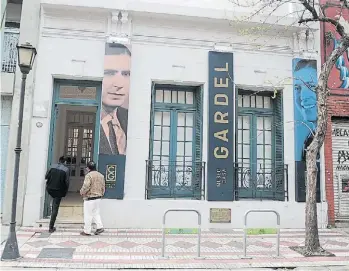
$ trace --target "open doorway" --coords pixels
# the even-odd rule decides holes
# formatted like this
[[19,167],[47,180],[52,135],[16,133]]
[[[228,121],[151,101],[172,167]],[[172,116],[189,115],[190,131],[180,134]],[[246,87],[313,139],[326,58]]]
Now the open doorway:
[[64,155],[67,159],[67,167],[69,168],[70,178],[70,183],[67,196],[63,198],[61,204],[57,219],[57,221],[62,220],[83,220],[83,202],[79,192],[84,180],[84,170],[88,162],[94,159],[94,151],[95,137],[98,135],[95,130],[96,125],[97,106],[83,106],[59,104],[60,105],[56,105],[56,120],[53,138],[52,153],[52,163],[57,163],[60,156]]

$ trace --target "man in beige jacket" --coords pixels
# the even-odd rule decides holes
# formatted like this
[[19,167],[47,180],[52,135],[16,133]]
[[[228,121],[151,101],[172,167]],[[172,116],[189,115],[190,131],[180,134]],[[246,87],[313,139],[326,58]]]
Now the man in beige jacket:
[[90,161],[87,165],[87,173],[85,177],[83,185],[80,191],[81,196],[83,196],[84,202],[84,231],[79,234],[86,236],[90,236],[92,229],[92,223],[93,221],[97,224],[97,229],[95,233],[97,235],[105,231],[104,230],[100,215],[100,205],[101,199],[105,192],[105,183],[104,176],[96,170],[96,162]]

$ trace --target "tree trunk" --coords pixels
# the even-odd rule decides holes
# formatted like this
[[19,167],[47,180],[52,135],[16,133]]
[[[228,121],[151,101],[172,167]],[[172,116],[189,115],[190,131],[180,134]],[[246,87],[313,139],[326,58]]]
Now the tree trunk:
[[317,151],[308,151],[306,155],[307,180],[306,185],[306,208],[305,221],[306,231],[305,248],[307,254],[312,254],[320,249],[320,245],[318,232],[317,215],[316,192],[316,185],[318,172],[316,162]]
[[313,140],[307,149],[306,157],[307,179],[306,197],[305,220],[306,235],[305,240],[305,252],[309,255],[313,255],[322,250],[319,239],[317,216],[316,193],[317,170],[316,159],[324,141],[327,128],[327,117],[328,111],[327,104],[328,90],[327,85],[329,76],[336,60],[346,51],[349,46],[349,36],[342,37],[342,42],[339,47],[334,50],[324,64],[323,64],[316,89],[317,97],[317,103],[318,115],[317,126]]

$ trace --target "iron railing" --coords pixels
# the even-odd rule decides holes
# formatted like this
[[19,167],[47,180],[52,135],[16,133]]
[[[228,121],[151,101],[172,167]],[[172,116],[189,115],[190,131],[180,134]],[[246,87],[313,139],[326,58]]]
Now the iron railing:
[[2,72],[9,73],[13,73],[16,71],[17,57],[17,49],[16,47],[18,43],[19,35],[19,30],[15,28],[6,28],[4,34],[4,39],[2,49],[3,50],[2,55]]
[[157,198],[188,198],[200,200],[205,199],[205,162],[200,161],[184,162],[175,162],[146,160],[146,199]]
[[289,201],[288,190],[288,166],[283,164],[274,164],[273,166],[265,167],[261,165],[248,165],[244,164],[236,163],[234,167],[235,175],[235,199],[265,199],[285,201]]

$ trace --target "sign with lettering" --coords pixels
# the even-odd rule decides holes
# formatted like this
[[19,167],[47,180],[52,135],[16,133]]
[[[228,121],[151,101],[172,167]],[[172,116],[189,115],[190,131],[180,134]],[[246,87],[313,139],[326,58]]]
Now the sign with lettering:
[[106,188],[114,188],[116,183],[117,173],[117,166],[115,165],[106,165],[106,175],[105,173]]
[[349,172],[349,129],[344,128],[340,127],[340,123],[334,122],[332,125],[336,127],[332,130],[332,137],[334,141],[333,145],[333,157],[334,170],[337,172]]
[[231,209],[229,208],[210,208],[210,223],[231,223]]
[[124,164],[125,160],[124,159],[125,156],[120,156],[122,155],[115,156],[103,154],[99,154],[98,171],[104,175],[106,184],[106,189],[105,193],[104,198],[113,199],[123,199],[124,195],[124,181],[125,177]]
[[234,145],[234,96],[233,73],[233,53],[209,52],[209,99],[208,148],[207,175],[208,173],[207,184],[207,199],[210,201],[233,201],[233,185],[234,173],[233,169]]

